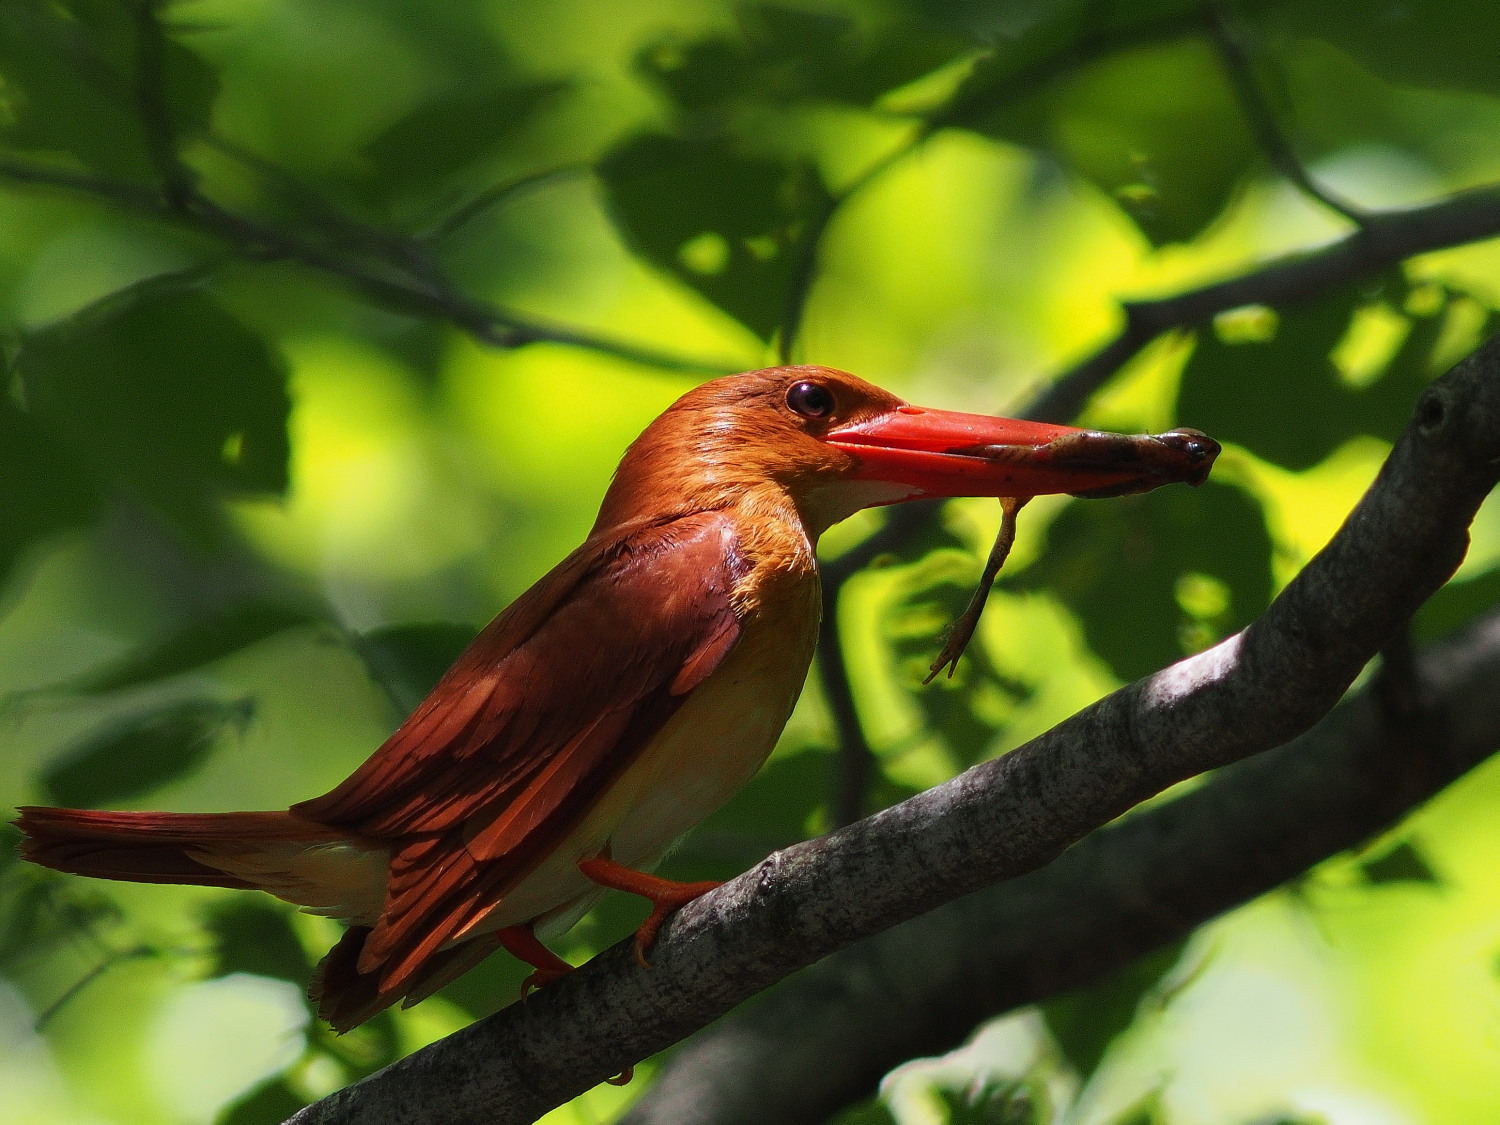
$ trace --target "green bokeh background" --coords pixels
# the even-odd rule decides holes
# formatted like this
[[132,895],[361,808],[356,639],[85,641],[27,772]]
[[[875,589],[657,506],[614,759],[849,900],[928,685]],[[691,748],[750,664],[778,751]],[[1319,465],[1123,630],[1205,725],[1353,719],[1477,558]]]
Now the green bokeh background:
[[[1339,236],[1349,225],[1278,177],[1253,135],[1196,2],[893,0],[746,8],[710,0],[448,0],[193,0],[159,6],[168,34],[158,61],[141,54],[139,6],[125,0],[3,0],[0,11],[0,308],[9,393],[0,403],[0,800],[179,810],[278,808],[328,789],[375,748],[463,640],[583,538],[619,453],[647,421],[708,372],[765,366],[794,321],[796,359],[846,368],[933,406],[1003,413],[1119,327],[1118,297],[1170,293]],[[993,502],[952,501],[927,537],[849,580],[839,614],[857,701],[881,770],[873,798],[890,802],[1021,743],[1112,688],[1241,628],[1331,534],[1375,472],[1421,385],[1492,332],[1500,302],[1500,243],[1434,252],[1293,307],[1240,309],[1151,345],[1087,405],[1085,422],[1127,432],[1197,425],[1228,443],[1210,486],[1118,501],[1037,500],[959,677],[920,687],[941,629],[962,604],[1000,519]],[[1467,776],[1387,837],[1223,918],[1130,975],[988,1028],[964,1052],[903,1067],[860,1120],[1013,1121],[1006,1076],[1023,1075],[1035,1120],[1226,1125],[1272,1122],[1489,1124],[1500,1114],[1500,766]],[[500,956],[435,998],[336,1041],[309,1018],[301,987],[336,929],[252,895],[59,879],[0,858],[0,1123],[260,1125],[511,1000],[522,974]],[[1365,208],[1404,207],[1500,179],[1500,9],[1488,0],[1262,0],[1217,8],[1247,46],[1266,105],[1317,182]],[[153,189],[165,134],[200,193],[337,261],[391,268],[379,231],[421,236],[458,289],[548,323],[684,361],[681,370],[554,342],[495,348],[423,309],[397,308],[304,265],[144,214],[127,199],[17,184],[11,161]],[[726,876],[828,825],[834,731],[814,682],[763,775],[668,862],[680,877]],[[1489,605],[1500,560],[1500,508],[1483,511],[1459,582],[1418,626],[1428,636]],[[559,945],[575,963],[631,930],[638,908],[613,899]],[[600,1087],[546,1120],[605,1122],[652,1080],[648,1062],[630,1088]],[[825,537],[825,556],[847,550],[882,519],[865,513]]]

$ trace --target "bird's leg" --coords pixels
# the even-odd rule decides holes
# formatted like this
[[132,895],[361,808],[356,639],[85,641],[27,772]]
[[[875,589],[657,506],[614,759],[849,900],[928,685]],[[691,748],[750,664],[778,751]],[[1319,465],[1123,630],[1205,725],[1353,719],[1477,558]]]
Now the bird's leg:
[[523,982],[521,988],[522,1000],[534,988],[538,988],[550,983],[573,971],[573,967],[549,949],[537,938],[530,924],[502,928],[495,934],[501,945],[514,957],[532,966],[534,970]]
[[592,881],[607,888],[620,890],[646,898],[653,904],[652,912],[635,932],[635,956],[641,967],[649,967],[645,956],[667,916],[694,899],[722,885],[717,881],[676,882],[629,868],[611,858],[607,848],[597,856],[579,861],[578,868]]

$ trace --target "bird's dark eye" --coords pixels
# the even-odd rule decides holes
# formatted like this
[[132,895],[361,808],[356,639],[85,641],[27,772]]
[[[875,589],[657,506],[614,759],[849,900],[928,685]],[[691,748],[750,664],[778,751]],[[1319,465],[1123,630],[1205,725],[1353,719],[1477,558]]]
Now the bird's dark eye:
[[823,418],[831,414],[835,406],[833,396],[828,389],[817,383],[805,381],[794,384],[789,389],[785,398],[789,407],[798,414],[808,418]]

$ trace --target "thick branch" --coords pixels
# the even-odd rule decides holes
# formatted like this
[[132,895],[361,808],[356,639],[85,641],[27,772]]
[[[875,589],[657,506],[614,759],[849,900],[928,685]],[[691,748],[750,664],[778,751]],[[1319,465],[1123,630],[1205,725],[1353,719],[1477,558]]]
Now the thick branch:
[[1421,694],[1393,720],[1385,666],[1379,679],[1305,735],[1278,749],[1229,766],[1190,794],[1099,830],[1038,871],[958,900],[831,957],[689,1041],[621,1125],[739,1125],[815,1123],[872,1092],[883,1074],[909,1058],[942,1053],[960,1044],[983,1019],[1089,984],[1385,828],[1500,747],[1500,617],[1497,610],[1460,637],[1434,647],[1408,667],[1395,652],[1401,696],[1419,684]]
[[1374,485],[1333,539],[1250,628],[1218,646],[1114,693],[1012,753],[824,838],[790,848],[681,910],[657,941],[650,970],[637,966],[625,941],[543,991],[297,1113],[293,1122],[526,1123],[642,1058],[658,1052],[799,968],[962,895],[1042,867],[1088,833],[1177,781],[1279,745],[1305,730],[1329,710],[1390,634],[1453,572],[1467,544],[1466,526],[1500,474],[1500,347],[1497,341],[1430,386]]

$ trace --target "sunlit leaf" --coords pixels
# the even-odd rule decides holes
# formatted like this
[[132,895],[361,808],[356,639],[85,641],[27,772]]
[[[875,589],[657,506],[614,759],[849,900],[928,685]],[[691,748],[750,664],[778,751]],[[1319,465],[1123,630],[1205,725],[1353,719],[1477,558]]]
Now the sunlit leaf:
[[93,807],[128,802],[194,769],[203,761],[226,728],[245,725],[251,715],[247,701],[190,700],[169,705],[112,722],[77,741],[46,767],[39,779],[43,792],[50,803],[72,807]]
[[[1241,490],[1211,481],[1197,489],[1170,486],[1143,496],[1071,503],[1049,526],[1047,546],[1041,557],[1024,571],[1001,582],[1024,589],[1047,590],[1059,598],[1079,619],[1090,647],[1126,681],[1143,676],[1244,627],[1267,606],[1271,592],[1271,544],[1260,506]],[[1207,618],[1192,615],[1182,602],[1183,578],[1202,575],[1222,586],[1217,613]]]
[[1192,240],[1226,208],[1236,187],[1260,157],[1241,111],[1209,44],[1198,40],[1182,41],[1115,55],[992,114],[967,122],[989,135],[1023,143],[1053,154],[1067,167],[1099,186],[1155,244]]
[[67,452],[101,479],[126,488],[199,536],[212,536],[212,500],[227,495],[279,493],[287,486],[289,400],[284,366],[262,340],[203,293],[178,291],[148,284],[97,305],[72,320],[28,336],[17,362],[28,406],[65,440]]
[[610,205],[631,245],[651,262],[696,289],[766,339],[785,319],[810,220],[827,202],[827,193],[813,171],[736,151],[729,142],[685,140],[647,134],[610,153],[598,168],[609,192]]
[[[1261,457],[1295,470],[1311,468],[1355,435],[1368,432],[1392,441],[1405,426],[1421,389],[1436,373],[1433,360],[1444,330],[1441,314],[1413,319],[1398,348],[1357,384],[1344,377],[1331,358],[1357,325],[1356,315],[1369,300],[1370,290],[1345,286],[1276,312],[1274,328],[1265,339],[1223,338],[1223,332],[1203,331],[1183,375],[1176,410],[1177,417],[1221,440],[1242,445]],[[1400,281],[1389,282],[1400,296]]]

